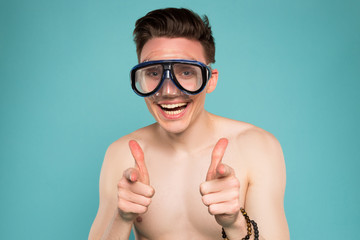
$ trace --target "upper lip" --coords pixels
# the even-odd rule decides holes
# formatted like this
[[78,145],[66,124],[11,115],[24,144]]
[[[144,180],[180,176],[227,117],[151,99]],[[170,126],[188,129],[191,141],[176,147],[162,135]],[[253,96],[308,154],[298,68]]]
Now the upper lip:
[[166,100],[160,101],[162,100],[155,102],[155,103],[159,105],[167,105],[182,104],[187,104],[191,101],[188,100],[181,99],[177,100]]

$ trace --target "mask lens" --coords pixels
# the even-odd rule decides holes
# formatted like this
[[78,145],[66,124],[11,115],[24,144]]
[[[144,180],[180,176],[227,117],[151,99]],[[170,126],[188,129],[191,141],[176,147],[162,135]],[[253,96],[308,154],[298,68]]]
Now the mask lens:
[[199,90],[203,84],[203,80],[202,73],[200,66],[188,64],[179,63],[175,63],[174,65],[173,63],[173,72],[177,81],[185,90],[193,92]]
[[161,64],[155,64],[157,65],[153,65],[141,68],[136,70],[135,75],[135,86],[137,90],[141,93],[146,94],[151,92],[155,90],[158,85],[160,84],[163,72],[163,68]]

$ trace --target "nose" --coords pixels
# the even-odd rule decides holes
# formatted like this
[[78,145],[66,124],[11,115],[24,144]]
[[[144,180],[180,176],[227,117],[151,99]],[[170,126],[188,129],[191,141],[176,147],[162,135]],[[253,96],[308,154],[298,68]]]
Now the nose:
[[161,87],[158,91],[162,96],[176,96],[182,93],[180,89],[176,86],[170,78],[170,72],[168,69],[165,73],[164,78],[165,78],[163,83]]

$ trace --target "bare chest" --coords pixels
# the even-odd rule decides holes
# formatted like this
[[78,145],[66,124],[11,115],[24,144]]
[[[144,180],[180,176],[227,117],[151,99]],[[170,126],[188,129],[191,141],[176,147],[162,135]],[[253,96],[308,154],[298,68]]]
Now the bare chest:
[[203,203],[199,188],[201,183],[205,181],[207,171],[210,164],[210,157],[206,154],[202,156],[198,156],[194,159],[173,159],[169,160],[157,158],[153,158],[147,159],[147,165],[149,173],[151,186],[155,188],[155,194],[147,213],[141,216],[141,221],[135,222],[135,228],[138,239],[209,239],[221,239],[221,227],[216,222],[214,216],[210,215],[207,208]]

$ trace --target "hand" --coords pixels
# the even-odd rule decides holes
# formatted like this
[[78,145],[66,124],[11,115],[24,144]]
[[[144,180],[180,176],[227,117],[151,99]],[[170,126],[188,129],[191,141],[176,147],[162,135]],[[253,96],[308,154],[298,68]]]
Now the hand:
[[151,199],[154,194],[154,189],[148,184],[150,184],[148,172],[144,160],[144,154],[141,148],[137,142],[133,140],[129,141],[129,146],[132,154],[135,161],[135,167],[125,170],[121,179],[118,184],[118,208],[121,218],[127,221],[134,221],[137,216],[146,212],[151,202]]
[[239,190],[240,184],[238,180],[235,176],[235,173],[233,169],[227,165],[222,163],[222,159],[228,144],[227,138],[223,138],[218,141],[213,150],[211,159],[211,163],[206,176],[206,181],[200,185],[200,190],[203,202],[208,208],[209,213],[215,216],[216,221],[223,227],[228,227],[235,223],[239,214],[240,210]]

